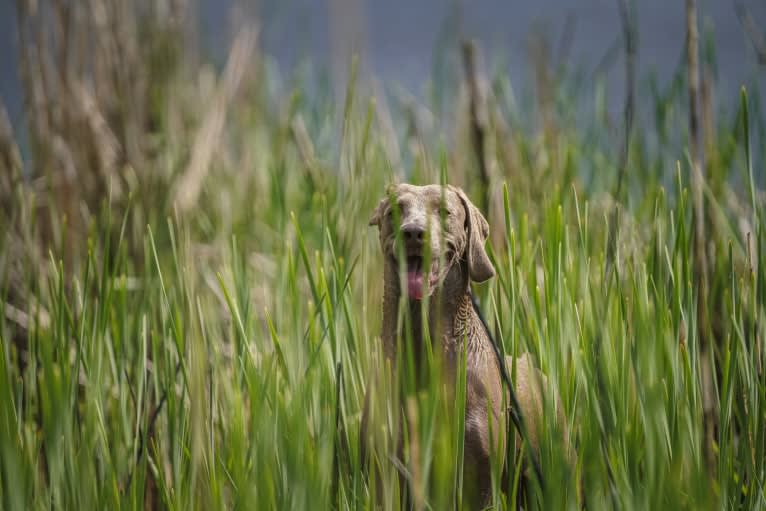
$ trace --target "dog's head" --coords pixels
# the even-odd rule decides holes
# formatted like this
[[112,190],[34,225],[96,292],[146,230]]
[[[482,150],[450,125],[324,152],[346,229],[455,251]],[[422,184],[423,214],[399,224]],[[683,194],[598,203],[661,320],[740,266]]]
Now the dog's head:
[[461,280],[466,275],[476,282],[482,282],[494,276],[495,271],[484,248],[489,230],[488,223],[479,210],[473,205],[460,188],[440,185],[416,186],[404,184],[390,186],[386,197],[381,200],[370,220],[370,225],[379,226],[381,247],[386,261],[396,272],[406,271],[407,293],[410,299],[417,300],[430,295],[450,278]]

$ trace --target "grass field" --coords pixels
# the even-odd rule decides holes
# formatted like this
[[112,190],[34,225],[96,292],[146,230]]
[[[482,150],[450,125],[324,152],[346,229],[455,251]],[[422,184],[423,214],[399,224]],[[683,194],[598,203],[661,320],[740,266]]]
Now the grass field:
[[[22,154],[7,129],[0,137],[0,504],[3,509],[366,509],[398,506],[399,480],[385,451],[372,456],[383,489],[374,490],[358,458],[361,403],[379,359],[383,262],[369,217],[389,181],[446,182],[464,186],[475,202],[482,196],[459,67],[435,72],[428,94],[415,102],[370,91],[369,83],[353,72],[338,101],[329,87],[299,70],[285,78],[256,48],[256,34],[246,29],[237,37],[223,71],[185,56],[172,22],[141,25],[141,14],[106,10],[127,28],[114,32],[89,24],[90,36],[112,42],[120,59],[77,63],[78,45],[36,41],[34,23],[59,12],[23,14],[28,45],[39,50],[25,55],[27,94],[50,101],[29,101],[27,149]],[[489,324],[506,353],[529,352],[560,394],[577,458],[576,474],[567,472],[554,428],[547,429],[540,458],[545,480],[528,494],[530,508],[576,509],[575,480],[580,478],[588,509],[766,509],[766,358],[762,345],[766,329],[765,217],[763,152],[766,142],[761,97],[744,87],[740,98],[714,98],[703,104],[707,275],[707,290],[702,297],[695,263],[685,66],[667,87],[643,78],[638,82],[637,125],[624,158],[622,117],[608,114],[603,78],[538,60],[551,79],[520,87],[502,70],[487,72],[486,139],[491,254],[498,276],[474,289]],[[411,396],[417,423],[417,485],[429,510],[461,506],[459,403],[445,403],[437,380]],[[513,510],[515,469],[494,481],[496,506]],[[614,264],[608,262],[609,221],[616,218]],[[59,51],[73,57],[52,59],[53,71],[38,64]],[[624,184],[615,192],[620,168],[625,167]],[[703,51],[703,63],[714,63],[714,52]]]

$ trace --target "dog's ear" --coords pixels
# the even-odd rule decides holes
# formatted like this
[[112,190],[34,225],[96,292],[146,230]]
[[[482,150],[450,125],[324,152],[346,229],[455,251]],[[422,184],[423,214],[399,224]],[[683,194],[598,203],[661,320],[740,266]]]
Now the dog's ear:
[[369,221],[369,226],[380,226],[381,221],[385,213],[386,208],[388,203],[388,198],[385,198],[380,201],[378,205],[375,209]]
[[459,197],[465,210],[466,219],[465,225],[467,240],[467,245],[465,251],[466,258],[469,275],[472,280],[476,282],[483,282],[489,279],[495,275],[495,270],[488,256],[484,246],[489,234],[489,227],[488,222],[476,206],[469,200],[464,192],[459,188],[454,187],[454,190]]

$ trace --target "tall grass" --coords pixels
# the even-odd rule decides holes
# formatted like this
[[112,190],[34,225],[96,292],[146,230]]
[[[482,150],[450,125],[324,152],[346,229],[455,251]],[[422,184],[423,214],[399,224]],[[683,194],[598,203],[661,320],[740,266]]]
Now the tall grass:
[[[380,351],[382,260],[368,216],[392,179],[469,185],[475,180],[465,96],[453,83],[433,95],[453,97],[454,108],[371,97],[352,71],[342,106],[300,77],[279,77],[246,30],[221,79],[211,68],[151,38],[130,57],[145,63],[146,82],[163,79],[142,98],[127,95],[66,106],[73,124],[48,124],[50,103],[33,103],[32,143],[21,170],[13,137],[3,137],[0,225],[0,500],[3,509],[232,509],[339,509],[398,508],[402,491],[398,470],[407,473],[417,502],[430,509],[459,508],[467,480],[461,469],[463,394],[445,395],[436,375],[399,405],[382,409],[384,423],[396,431],[400,407],[415,426],[409,433],[410,459],[398,464],[384,448],[361,466],[359,428],[363,399],[383,361]],[[744,90],[735,111],[721,113],[708,152],[706,200],[710,209],[708,318],[715,340],[712,356],[716,421],[713,467],[706,462],[694,251],[683,87],[643,90],[643,119],[631,138],[630,159],[620,164],[619,140],[595,90],[579,89],[569,75],[545,84],[547,101],[531,102],[515,96],[507,75],[497,74],[490,83],[485,145],[489,181],[490,250],[498,277],[474,290],[495,337],[505,354],[530,353],[561,397],[577,462],[570,474],[556,425],[546,424],[540,456],[544,486],[531,485],[525,497],[530,508],[575,509],[578,483],[590,509],[766,509],[766,382],[763,346],[766,296],[763,163],[763,114]],[[90,159],[93,128],[74,129],[83,107],[109,125],[118,160]],[[505,473],[496,459],[493,497],[498,508],[514,509],[521,466],[511,450]],[[60,182],[68,161],[76,174],[100,183],[66,197],[78,180]],[[605,272],[612,207],[617,207],[613,272]],[[178,65],[169,69],[151,62],[151,49],[171,52]],[[610,195],[619,165],[626,168],[620,201]],[[146,107],[141,122],[130,121],[136,100]],[[68,76],[99,80],[85,67]],[[423,112],[440,112],[434,123],[423,122]],[[397,394],[384,381],[375,392]],[[581,112],[579,104],[595,104],[594,112]],[[97,114],[108,106],[123,115]]]

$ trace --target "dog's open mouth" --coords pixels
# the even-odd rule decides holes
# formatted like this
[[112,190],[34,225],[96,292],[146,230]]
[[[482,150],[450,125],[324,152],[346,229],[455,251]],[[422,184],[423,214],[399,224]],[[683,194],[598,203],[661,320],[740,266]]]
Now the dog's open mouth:
[[438,270],[438,265],[432,263],[430,269],[424,269],[424,259],[420,256],[407,256],[406,263],[407,290],[409,298],[413,300],[422,300],[426,295],[430,296],[437,284],[439,279]]

